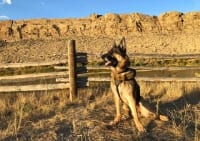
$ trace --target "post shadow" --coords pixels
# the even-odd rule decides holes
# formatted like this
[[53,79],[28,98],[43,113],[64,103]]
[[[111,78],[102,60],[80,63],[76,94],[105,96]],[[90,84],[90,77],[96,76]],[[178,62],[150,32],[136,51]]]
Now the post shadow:
[[78,52],[77,54],[76,52],[76,59],[77,65],[76,63],[76,68],[77,72],[76,70],[77,76],[77,84],[78,88],[83,88],[87,86],[88,84],[88,77],[86,73],[88,72],[87,66],[88,62],[88,58],[87,53],[82,52]]

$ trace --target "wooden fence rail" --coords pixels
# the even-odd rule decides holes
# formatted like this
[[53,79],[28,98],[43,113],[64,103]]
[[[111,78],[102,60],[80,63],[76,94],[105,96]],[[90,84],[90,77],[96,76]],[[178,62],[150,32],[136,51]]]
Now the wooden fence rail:
[[60,83],[56,84],[43,84],[27,85],[11,86],[0,86],[0,92],[18,92],[33,91],[43,91],[52,90],[61,89],[65,89],[69,88],[69,83]]
[[[76,53],[75,42],[73,39],[68,42],[68,57],[64,60],[48,62],[30,63],[20,63],[0,64],[0,69],[13,69],[27,67],[36,67],[49,66],[53,66],[54,70],[50,70],[52,72],[24,74],[20,75],[4,76],[0,76],[0,93],[16,92],[35,91],[53,90],[60,89],[70,89],[70,99],[72,102],[73,97],[77,95],[77,88],[82,87],[89,86],[91,82],[102,82],[102,81],[106,82],[110,81],[109,72],[110,74],[109,67],[97,67],[87,66],[87,53]],[[200,82],[200,77],[179,78],[173,77],[167,78],[169,77],[135,77],[138,81],[161,82],[169,82],[173,81],[177,82],[181,81],[190,82]],[[133,67],[138,71],[166,70],[173,70],[196,69],[200,69],[200,67],[153,67],[155,68],[149,67]],[[78,63],[81,63],[81,65],[77,66]]]
[[25,63],[0,63],[0,69],[4,69],[13,68],[13,69],[16,68],[31,67],[45,66],[49,66],[61,64],[66,64],[67,60],[67,59],[65,60],[54,61],[48,62],[39,62]]

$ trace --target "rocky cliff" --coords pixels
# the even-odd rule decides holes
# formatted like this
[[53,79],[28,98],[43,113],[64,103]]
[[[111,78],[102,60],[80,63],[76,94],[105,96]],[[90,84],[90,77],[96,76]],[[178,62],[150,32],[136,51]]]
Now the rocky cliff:
[[[37,61],[40,55],[40,61],[66,58],[62,55],[66,53],[66,40],[72,38],[77,41],[77,49],[82,52],[101,54],[111,47],[113,39],[118,41],[119,37],[125,36],[129,53],[163,54],[200,54],[200,12],[180,13],[182,12],[169,12],[156,16],[151,16],[137,13],[127,14],[116,14],[110,13],[103,15],[93,14],[86,18],[76,19],[40,19],[15,21],[11,20],[7,21],[0,21],[0,62],[18,62]],[[4,47],[6,43],[7,48]],[[54,57],[59,56],[61,57]]]
[[15,21],[11,20],[7,21],[0,21],[0,39],[10,41],[24,39],[53,38],[69,36],[73,35],[80,36],[86,35],[93,36],[99,35],[110,36],[122,35],[127,36],[144,33],[142,34],[154,33],[158,34],[181,33],[181,32],[188,33],[192,33],[196,32],[200,33],[200,12],[193,12],[184,14],[179,12],[168,12],[170,13],[165,13],[158,16],[150,16],[136,13],[130,14],[125,14],[121,15],[109,13],[102,16],[103,15],[92,14],[89,18],[75,19],[41,19],[31,20]]

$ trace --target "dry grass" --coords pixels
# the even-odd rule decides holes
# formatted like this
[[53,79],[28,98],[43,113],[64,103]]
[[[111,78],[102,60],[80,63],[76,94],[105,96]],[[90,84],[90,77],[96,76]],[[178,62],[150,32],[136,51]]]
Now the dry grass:
[[168,114],[171,120],[168,122],[163,122],[156,120],[142,118],[142,123],[147,127],[147,132],[143,134],[137,132],[134,124],[131,119],[121,122],[115,126],[108,126],[108,124],[114,117],[115,112],[114,103],[112,99],[112,95],[109,91],[107,85],[100,84],[96,87],[79,90],[79,97],[73,101],[75,102],[69,102],[69,97],[68,92],[64,91],[41,92],[33,93],[1,94],[0,103],[1,108],[0,111],[0,139],[5,141],[14,140],[48,140],[69,141],[73,140],[78,141],[89,141],[98,140],[102,141],[113,140],[141,140],[145,141],[160,140],[173,140],[180,141],[185,140],[190,141],[196,141],[200,140],[200,89],[199,84],[195,83],[167,82],[156,82],[154,83],[140,82],[142,94],[145,98],[148,101],[157,108],[157,110],[163,113]]

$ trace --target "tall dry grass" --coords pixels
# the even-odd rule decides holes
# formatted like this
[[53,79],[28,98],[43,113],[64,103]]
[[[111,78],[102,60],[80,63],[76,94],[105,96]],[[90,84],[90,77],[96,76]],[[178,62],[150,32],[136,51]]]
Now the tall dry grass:
[[160,82],[162,83],[157,82],[155,83],[144,83],[140,84],[142,88],[143,92],[143,95],[147,98],[145,99],[149,99],[152,104],[153,102],[155,106],[159,108],[158,110],[164,111],[170,117],[171,121],[171,125],[170,132],[177,136],[179,138],[185,140],[192,140],[196,141],[200,140],[200,85],[196,82],[188,82],[184,83],[180,82]]
[[[100,84],[96,87],[90,88],[80,89],[78,97],[72,102],[69,101],[69,95],[67,90],[63,91],[40,92],[4,94],[1,94],[0,103],[0,140],[62,140],[60,141],[68,140],[79,140],[83,141],[90,140],[181,140],[185,140],[198,141],[200,138],[200,87],[198,83],[166,82],[140,82],[142,96],[153,105],[156,107],[157,111],[167,114],[170,118],[170,122],[164,123],[156,120],[154,121],[150,121],[145,125],[147,129],[147,133],[141,135],[138,133],[132,120],[123,121],[115,127],[106,126],[114,117],[115,112],[114,103],[112,99],[112,95],[108,89],[109,86]],[[142,119],[144,124],[148,119]]]

